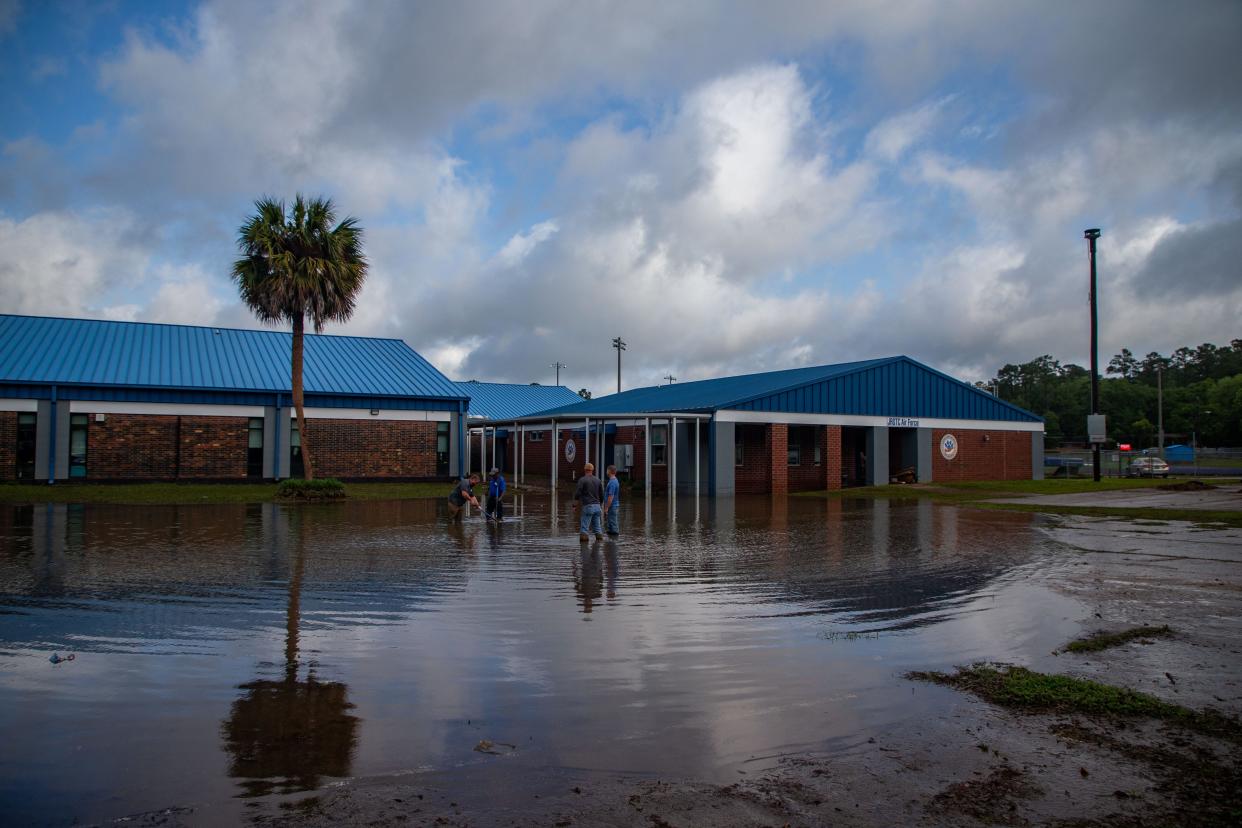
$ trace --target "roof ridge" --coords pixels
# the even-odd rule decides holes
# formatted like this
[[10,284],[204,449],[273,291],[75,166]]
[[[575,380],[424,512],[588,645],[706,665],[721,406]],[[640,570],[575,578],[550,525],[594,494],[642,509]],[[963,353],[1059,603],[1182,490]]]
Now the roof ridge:
[[[283,334],[291,335],[291,331],[266,328],[249,329],[218,325],[194,325],[181,323],[159,322],[136,320],[121,320],[79,317],[53,316],[38,314],[22,314],[0,313],[0,317],[6,317],[16,319],[36,319],[63,322],[86,322],[119,325],[150,326],[238,332],[242,333]],[[319,334],[308,332],[306,336],[376,341],[385,341],[400,342],[408,345],[403,339],[396,337],[361,336],[356,334]]]

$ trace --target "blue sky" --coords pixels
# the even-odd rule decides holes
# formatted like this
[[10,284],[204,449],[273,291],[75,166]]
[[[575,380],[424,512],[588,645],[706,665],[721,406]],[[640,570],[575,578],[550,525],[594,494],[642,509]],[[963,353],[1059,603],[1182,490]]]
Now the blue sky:
[[1098,2],[1063,16],[1047,3],[912,2],[644,3],[590,5],[549,0],[447,4],[362,0],[323,2],[58,3],[0,2],[0,311],[255,327],[228,280],[236,229],[260,195],[327,194],[365,226],[372,269],[355,318],[336,332],[403,337],[454,378],[546,382],[556,359],[571,365],[562,380],[604,392],[612,385],[612,336],[628,339],[626,385],[655,383],[669,371],[683,379],[904,353],[971,380],[1048,352],[1065,361],[1086,361],[1085,226],[1101,226],[1102,350],[1159,351],[1242,336],[1242,102],[1233,86],[1241,71],[1242,7],[1235,3]]

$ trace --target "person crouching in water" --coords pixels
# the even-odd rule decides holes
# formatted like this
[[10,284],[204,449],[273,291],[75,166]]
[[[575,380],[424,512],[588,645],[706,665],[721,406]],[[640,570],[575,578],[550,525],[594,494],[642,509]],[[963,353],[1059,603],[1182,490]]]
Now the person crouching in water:
[[574,496],[575,508],[581,508],[579,542],[586,542],[589,538],[589,533],[593,532],[597,540],[603,540],[601,521],[602,513],[603,487],[600,481],[594,474],[594,465],[588,462],[584,467],[584,473],[577,483]]
[[487,496],[487,513],[498,521],[503,520],[503,508],[502,499],[506,491],[506,482],[501,471],[497,468],[493,467],[490,472]]
[[473,486],[479,482],[479,474],[471,473],[469,477],[461,479],[448,497],[449,516],[450,522],[461,522],[464,505],[468,502],[477,508],[481,508],[479,502],[472,492]]

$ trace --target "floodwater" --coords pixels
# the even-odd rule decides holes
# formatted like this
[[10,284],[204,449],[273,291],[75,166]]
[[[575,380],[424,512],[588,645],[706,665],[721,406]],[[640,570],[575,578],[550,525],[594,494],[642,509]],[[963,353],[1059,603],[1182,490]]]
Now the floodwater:
[[[282,796],[340,780],[507,761],[516,775],[537,767],[629,771],[722,781],[766,767],[790,753],[848,751],[874,735],[948,713],[954,694],[922,693],[917,707],[902,672],[987,658],[1029,662],[1075,632],[1082,605],[1043,586],[1043,575],[1064,563],[1063,549],[1027,514],[960,510],[931,503],[752,498],[706,501],[634,498],[623,504],[621,539],[580,546],[569,503],[528,493],[501,526],[474,517],[450,527],[441,500],[294,506],[0,506],[0,823],[33,825],[99,821],[181,805],[221,822],[274,808]],[[474,750],[485,739],[501,756]]]

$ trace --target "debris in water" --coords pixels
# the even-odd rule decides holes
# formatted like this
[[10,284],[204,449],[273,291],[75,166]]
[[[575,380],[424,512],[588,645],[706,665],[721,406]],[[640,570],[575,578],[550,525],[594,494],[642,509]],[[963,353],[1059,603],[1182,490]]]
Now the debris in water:
[[494,742],[490,740],[484,739],[477,743],[473,750],[479,752],[494,755],[505,755],[516,751],[516,745],[505,743]]
[[64,657],[59,656],[57,653],[53,653],[49,658],[50,663],[54,664],[58,664],[62,662],[75,661],[76,655],[71,653]]

